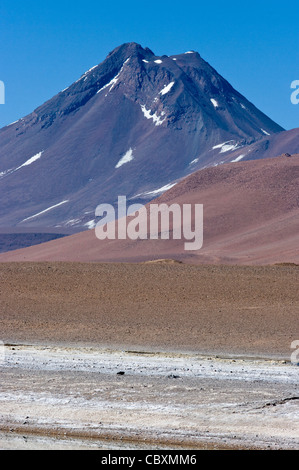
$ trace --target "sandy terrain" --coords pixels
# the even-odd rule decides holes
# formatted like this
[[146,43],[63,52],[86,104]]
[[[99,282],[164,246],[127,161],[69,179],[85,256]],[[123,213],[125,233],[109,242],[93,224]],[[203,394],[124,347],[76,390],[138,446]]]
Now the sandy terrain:
[[7,343],[79,344],[103,346],[116,349],[120,347],[144,349],[188,351],[270,356],[289,359],[291,342],[299,338],[298,310],[299,306],[299,266],[251,267],[211,266],[192,266],[176,263],[125,264],[59,263],[5,263],[0,265],[0,283],[1,339]]
[[4,357],[0,366],[1,379],[0,398],[0,448],[43,448],[143,448],[224,448],[299,449],[298,419],[299,415],[298,367],[290,363],[292,341],[299,340],[298,319],[299,296],[298,292],[299,268],[295,266],[244,267],[230,266],[191,266],[170,262],[140,264],[26,263],[0,264],[0,283],[1,339],[6,344]]

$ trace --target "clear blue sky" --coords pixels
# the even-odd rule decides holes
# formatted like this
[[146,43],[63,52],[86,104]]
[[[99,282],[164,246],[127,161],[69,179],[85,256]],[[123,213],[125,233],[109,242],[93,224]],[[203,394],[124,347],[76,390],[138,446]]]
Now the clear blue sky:
[[141,1],[79,1],[53,0],[46,2],[31,0],[0,0],[0,37],[1,43],[0,66],[0,80],[6,84],[6,103],[0,106],[0,127],[27,115],[37,107],[76,80],[89,68],[101,62],[112,49],[125,42],[133,41],[151,49],[157,55],[181,53],[191,49],[195,50],[238,90],[271,118],[287,129],[299,127],[299,106],[292,105],[290,99],[291,92],[290,85],[293,80],[299,80],[299,42],[298,3],[265,0],[239,1],[181,1],[174,0],[145,2]]

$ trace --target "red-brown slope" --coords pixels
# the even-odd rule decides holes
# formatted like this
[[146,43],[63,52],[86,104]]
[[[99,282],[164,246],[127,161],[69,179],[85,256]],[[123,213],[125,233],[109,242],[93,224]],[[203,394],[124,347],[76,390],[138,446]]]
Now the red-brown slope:
[[244,264],[269,264],[283,262],[299,263],[299,154],[289,158],[285,156],[275,158],[226,164],[217,167],[201,170],[191,175],[154,201],[154,203],[181,204],[191,203],[204,204],[204,246],[198,251],[184,251],[184,240],[110,240],[98,241],[93,230],[28,248],[0,255],[0,261],[129,261],[133,262],[164,258],[170,258],[196,264],[203,263]]

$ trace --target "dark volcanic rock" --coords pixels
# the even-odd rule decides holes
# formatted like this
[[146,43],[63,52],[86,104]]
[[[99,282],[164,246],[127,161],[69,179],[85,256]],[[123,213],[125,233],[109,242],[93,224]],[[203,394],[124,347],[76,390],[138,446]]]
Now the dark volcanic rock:
[[0,253],[5,252],[11,251],[31,246],[43,243],[52,240],[66,236],[66,234],[41,233],[0,233]]

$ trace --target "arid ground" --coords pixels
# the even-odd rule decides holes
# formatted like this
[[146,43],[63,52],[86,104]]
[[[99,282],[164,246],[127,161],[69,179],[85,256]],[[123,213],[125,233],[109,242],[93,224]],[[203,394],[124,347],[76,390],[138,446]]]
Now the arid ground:
[[[1,339],[5,345],[2,351],[0,405],[0,447],[5,448],[17,444],[20,434],[27,436],[28,447],[37,445],[32,436],[52,438],[88,438],[100,448],[154,446],[158,448],[250,448],[299,449],[299,412],[298,367],[291,361],[292,343],[299,339],[298,311],[299,305],[299,267],[294,265],[256,266],[193,266],[165,260],[158,262],[136,264],[64,263],[2,263],[0,267],[1,291]],[[74,442],[69,445],[75,449],[83,444]],[[64,444],[60,441],[50,444],[55,447]]]
[[0,265],[1,287],[1,341],[12,343],[74,344],[119,347],[151,348],[160,351],[193,351],[203,353],[235,354],[286,358],[290,357],[290,343],[299,338],[298,312],[299,306],[299,266],[288,265],[263,267],[211,266],[191,266],[180,263],[163,261],[141,264],[43,263],[4,263]]

